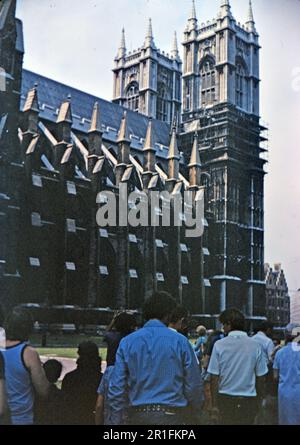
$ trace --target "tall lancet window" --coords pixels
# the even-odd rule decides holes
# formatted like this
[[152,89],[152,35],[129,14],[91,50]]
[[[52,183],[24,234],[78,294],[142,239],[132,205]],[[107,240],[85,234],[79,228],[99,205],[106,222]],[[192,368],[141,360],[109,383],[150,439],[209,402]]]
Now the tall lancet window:
[[157,110],[157,119],[166,122],[168,119],[168,104],[167,99],[166,88],[164,84],[159,82],[158,87]]
[[139,90],[138,85],[136,82],[132,82],[127,88],[126,93],[126,107],[131,110],[137,112],[139,111]]
[[209,58],[210,59],[205,59],[202,63],[200,67],[201,89],[201,106],[210,106],[215,104],[216,98],[216,75],[215,64],[213,60]]
[[247,88],[246,73],[245,69],[241,63],[236,64],[236,103],[237,107],[242,108],[246,108],[247,104]]

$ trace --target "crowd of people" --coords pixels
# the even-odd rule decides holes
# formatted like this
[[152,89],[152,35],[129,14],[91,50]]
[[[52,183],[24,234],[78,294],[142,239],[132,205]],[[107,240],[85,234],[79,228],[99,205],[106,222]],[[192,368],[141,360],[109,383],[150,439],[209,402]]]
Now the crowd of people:
[[126,312],[117,313],[108,328],[104,338],[107,344],[106,369],[102,374],[98,345],[88,341],[82,342],[78,348],[77,368],[64,376],[60,389],[57,384],[62,374],[63,366],[58,360],[51,359],[42,364],[38,352],[28,343],[33,327],[33,322],[29,314],[21,308],[13,309],[2,324],[6,339],[0,354],[0,424],[27,425],[261,425],[300,425],[300,328],[294,324],[286,327],[284,346],[279,339],[273,339],[273,326],[265,320],[254,335],[247,335],[244,315],[235,308],[225,310],[219,317],[221,329],[208,331],[203,325],[195,329],[198,337],[194,345],[188,338],[188,312],[167,293],[157,292],[145,301],[143,312],[144,326],[138,328],[134,314]]

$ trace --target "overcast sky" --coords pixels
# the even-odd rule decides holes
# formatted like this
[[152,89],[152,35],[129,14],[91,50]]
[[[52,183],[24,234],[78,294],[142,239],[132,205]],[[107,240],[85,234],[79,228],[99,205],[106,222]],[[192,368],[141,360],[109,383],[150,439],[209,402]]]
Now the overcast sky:
[[[152,18],[156,46],[166,52],[170,51],[175,29],[181,42],[192,0],[18,0],[18,17],[24,22],[25,57],[25,68],[91,93],[108,100],[112,98],[112,69],[123,26],[125,27],[127,48],[131,50],[141,47],[144,41],[148,18]],[[287,276],[289,288],[293,290],[300,288],[300,180],[299,176],[300,156],[300,0],[252,0],[257,29],[260,35],[261,51],[261,114],[263,121],[269,124],[269,164],[267,168],[265,206],[266,245],[265,260],[270,263],[281,262]],[[200,23],[215,18],[222,0],[196,0],[197,14]],[[244,23],[247,16],[248,0],[231,0],[232,11],[237,21]]]

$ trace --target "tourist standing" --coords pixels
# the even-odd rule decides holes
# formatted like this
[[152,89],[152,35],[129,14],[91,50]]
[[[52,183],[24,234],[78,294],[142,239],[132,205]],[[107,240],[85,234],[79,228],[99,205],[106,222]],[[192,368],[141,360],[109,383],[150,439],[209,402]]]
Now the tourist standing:
[[278,396],[279,418],[279,425],[300,425],[300,336],[300,325],[290,324],[286,327],[285,335],[286,337],[286,346],[277,352],[273,366],[274,370],[274,378],[278,383]]
[[143,328],[126,337],[121,341],[117,354],[116,364],[111,377],[109,385],[108,397],[112,412],[113,425],[122,424],[122,414],[128,398],[129,402],[129,424],[134,425],[181,425],[185,423],[184,416],[187,405],[192,406],[196,417],[201,415],[202,399],[202,383],[198,365],[192,346],[186,338],[173,330],[168,328],[169,318],[176,304],[175,300],[168,294],[164,292],[157,292],[144,303],[144,316],[146,323]]
[[208,373],[212,375],[212,392],[213,412],[220,415],[220,423],[224,425],[253,425],[259,404],[264,395],[264,377],[268,372],[268,367],[261,346],[254,340],[248,337],[245,331],[245,319],[242,313],[236,309],[228,309],[221,314],[219,319],[223,326],[224,332],[229,335],[215,343],[208,369]]

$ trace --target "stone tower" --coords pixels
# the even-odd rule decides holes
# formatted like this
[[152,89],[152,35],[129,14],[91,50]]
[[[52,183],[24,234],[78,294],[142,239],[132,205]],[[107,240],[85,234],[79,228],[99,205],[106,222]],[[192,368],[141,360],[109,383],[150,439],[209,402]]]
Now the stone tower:
[[218,313],[228,307],[235,306],[244,310],[250,320],[264,315],[265,300],[264,293],[264,161],[261,157],[263,150],[260,145],[262,141],[259,110],[259,37],[255,27],[251,0],[245,24],[237,23],[233,16],[229,0],[221,0],[217,18],[205,24],[199,24],[196,14],[194,0],[184,35],[182,127],[181,142],[187,163],[190,155],[190,149],[195,132],[197,133],[202,165],[203,181],[208,187],[207,202],[210,212],[209,234],[212,293],[210,305],[206,310],[211,313]]
[[113,102],[132,110],[153,118],[169,123],[173,122],[174,115],[179,122],[181,110],[181,86],[182,64],[179,54],[176,33],[175,33],[170,56],[157,48],[154,42],[151,18],[150,18],[145,40],[143,46],[137,50],[131,52],[127,52],[125,39],[125,32],[123,28],[121,41],[115,61],[114,74],[114,81]]

